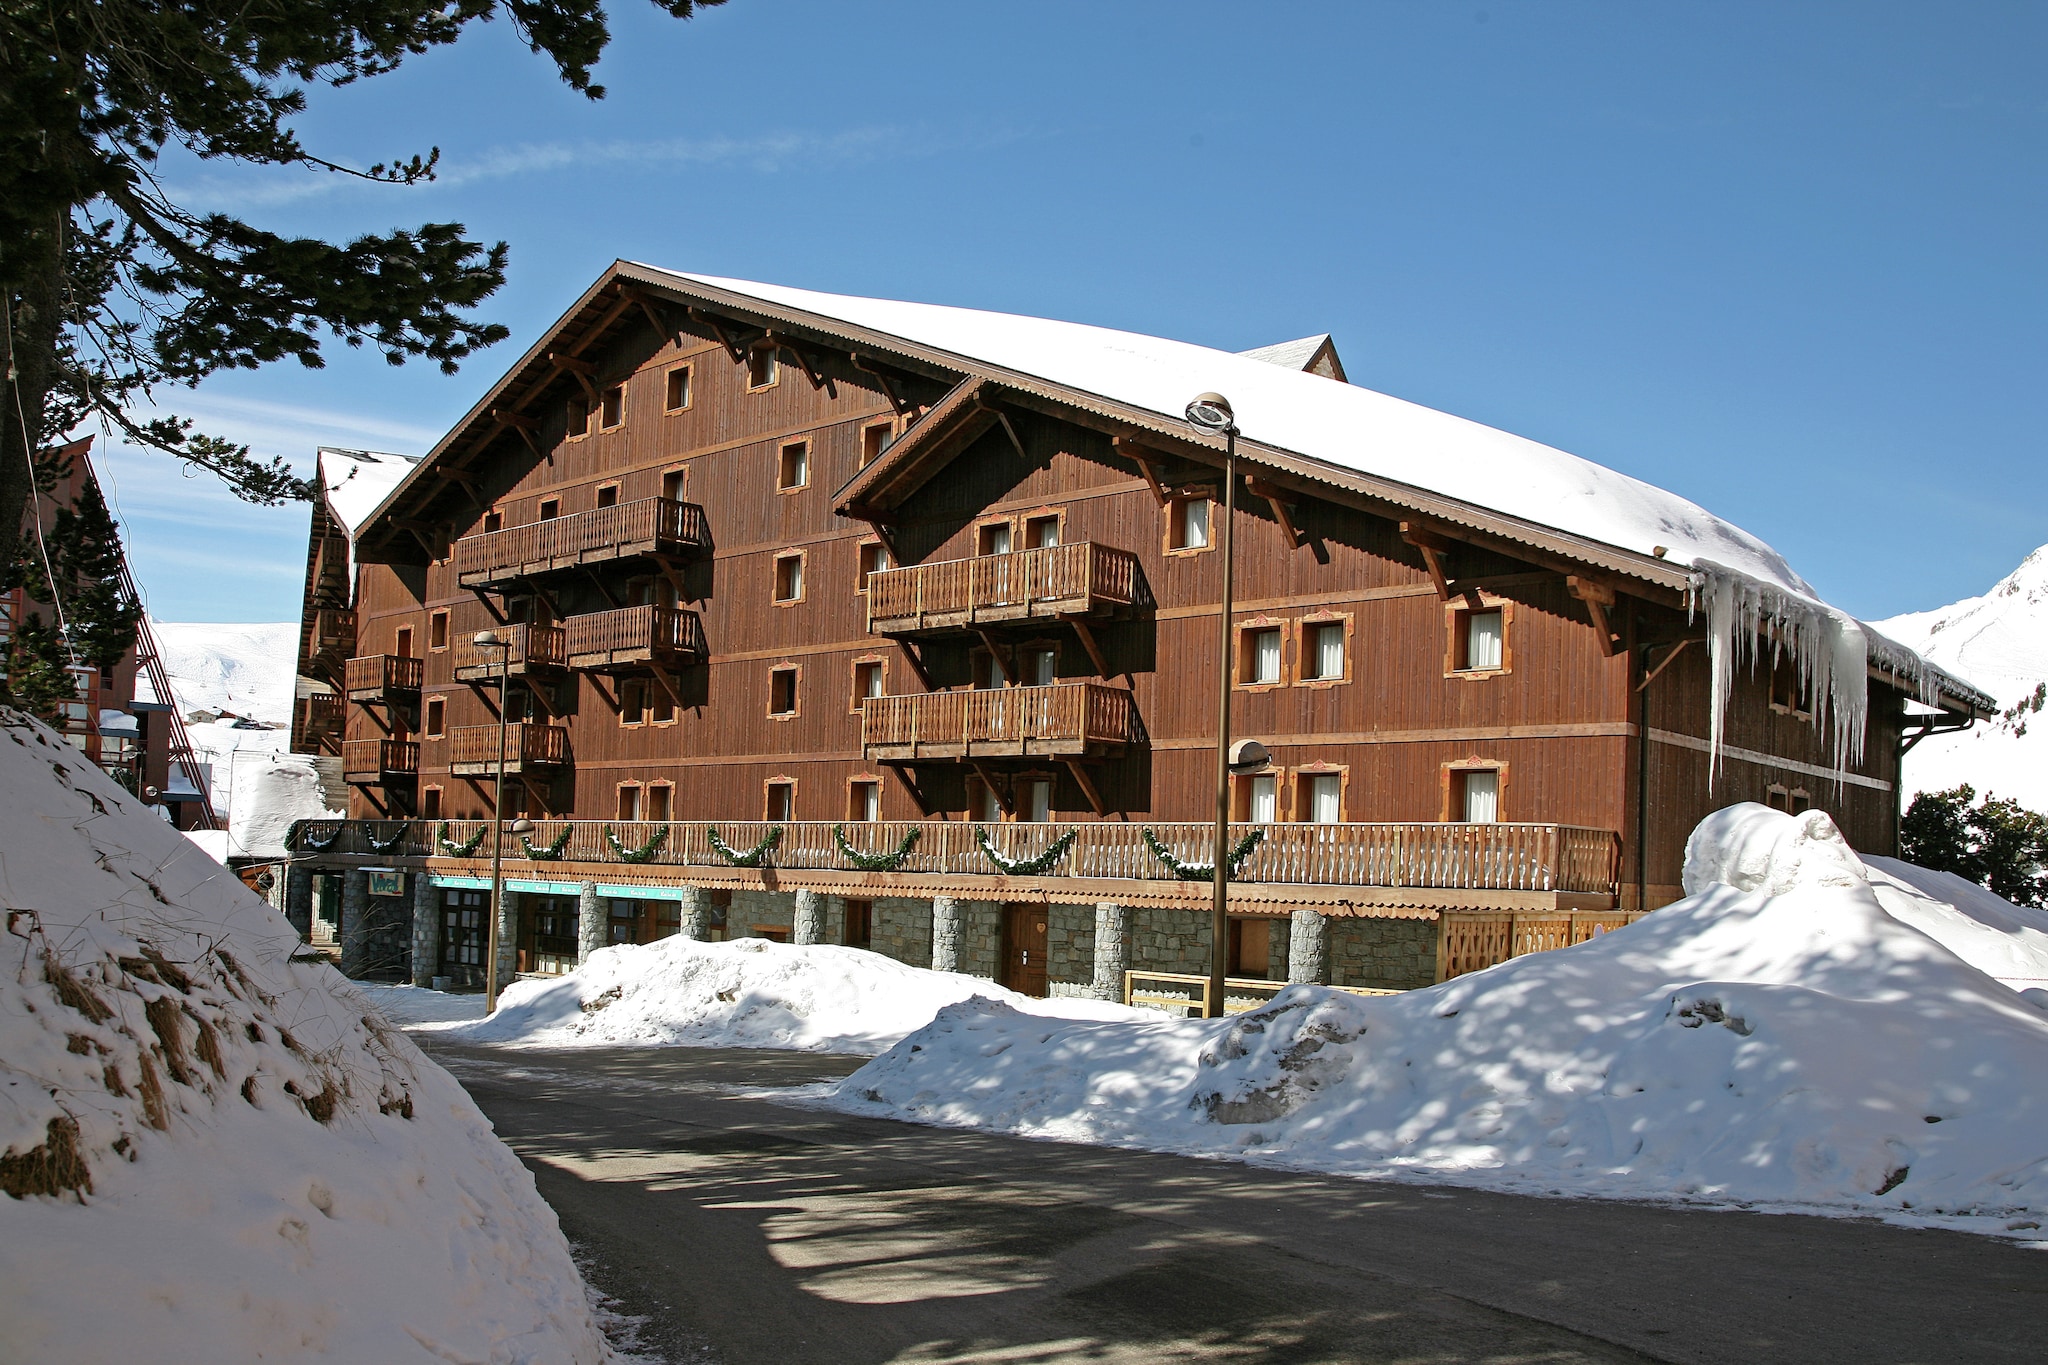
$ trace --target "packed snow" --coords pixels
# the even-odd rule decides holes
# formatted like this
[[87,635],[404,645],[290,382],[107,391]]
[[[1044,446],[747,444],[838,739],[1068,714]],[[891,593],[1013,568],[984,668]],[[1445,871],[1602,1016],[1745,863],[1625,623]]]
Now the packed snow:
[[[1877,628],[1944,667],[1963,674],[1986,689],[2002,708],[2013,707],[2048,680],[2048,545],[2036,550],[1986,594],[1931,611],[1909,614],[1876,623]],[[1906,758],[1903,777],[1909,793],[1945,790],[1967,782],[1978,790],[2018,800],[2033,810],[2048,811],[2048,713],[2036,714],[2022,735],[2013,726],[1982,722],[1960,734],[1932,736],[1918,743]]]
[[1742,804],[1705,820],[1687,847],[1686,898],[1616,932],[1400,996],[1363,998],[1315,986],[1290,986],[1269,1005],[1226,1021],[1061,1021],[1027,1013],[998,998],[970,997],[826,1092],[820,1102],[851,1112],[1332,1172],[1565,1195],[1665,1199],[1777,1209],[1870,1214],[2038,1238],[2048,1193],[2048,996],[2011,988],[2048,972],[2048,920],[1895,863],[1866,864],[1819,810],[1796,817]]
[[433,1360],[545,1365],[604,1361],[606,1349],[553,1212],[467,1095],[327,964],[295,957],[300,942],[285,920],[52,732],[14,712],[0,714],[0,882],[14,954],[0,990],[0,1308],[9,1358],[82,1361]]
[[346,809],[328,806],[329,793],[313,756],[294,753],[242,753],[235,754],[233,796],[228,808],[228,853],[236,857],[283,859],[290,854],[285,841],[292,826],[301,819],[346,818]]
[[[277,754],[288,750],[299,630],[298,623],[177,623],[152,620],[149,625],[160,651],[174,696],[167,700],[177,707],[198,761],[209,765],[213,809],[224,815],[232,810],[236,754]],[[202,710],[244,719],[243,725],[232,718],[196,723],[188,718]]]
[[1074,998],[1036,999],[1014,993],[981,978],[911,967],[866,950],[828,945],[788,945],[753,937],[713,943],[673,936],[648,945],[622,945],[599,949],[576,972],[557,978],[526,978],[504,989],[496,1013],[479,1022],[447,1026],[445,1036],[470,1042],[552,1047],[631,1045],[768,1048],[873,1055],[931,1023],[942,1008],[978,998],[1042,1021],[1129,1021],[1140,1014],[1124,1006]]

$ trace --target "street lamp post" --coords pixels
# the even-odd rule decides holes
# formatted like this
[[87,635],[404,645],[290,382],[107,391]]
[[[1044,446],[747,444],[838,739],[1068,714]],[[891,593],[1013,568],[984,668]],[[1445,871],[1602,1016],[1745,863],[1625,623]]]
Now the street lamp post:
[[1229,812],[1231,763],[1231,696],[1233,591],[1234,587],[1233,532],[1236,482],[1235,471],[1237,429],[1231,404],[1219,393],[1205,392],[1190,402],[1185,411],[1186,420],[1199,432],[1225,437],[1224,494],[1219,548],[1221,557],[1222,579],[1218,640],[1218,724],[1216,746],[1216,791],[1210,968],[1205,1013],[1210,1018],[1224,1017],[1228,943]]

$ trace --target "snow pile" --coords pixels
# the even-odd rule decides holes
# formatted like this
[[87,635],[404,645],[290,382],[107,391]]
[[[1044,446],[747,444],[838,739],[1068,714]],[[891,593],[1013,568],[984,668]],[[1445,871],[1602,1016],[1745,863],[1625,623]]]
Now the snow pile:
[[826,945],[794,946],[751,937],[714,944],[673,936],[650,945],[601,948],[572,975],[519,981],[501,993],[498,1011],[485,1020],[448,1029],[448,1035],[465,1041],[539,1046],[658,1045],[751,1047],[862,1054],[878,1053],[931,1022],[943,1008],[971,998],[996,1002],[1009,1011],[1041,1020],[1130,1020],[1140,1013],[1119,1005],[1069,998],[1042,1000],[1022,996],[979,978],[911,967],[866,950]]
[[0,1309],[10,1358],[45,1360],[272,1360],[599,1363],[606,1353],[554,1215],[469,1098],[329,967],[292,960],[299,941],[284,920],[50,731],[8,711],[0,713],[0,885],[11,946],[0,988]]
[[231,856],[281,859],[289,855],[283,840],[293,824],[300,819],[345,818],[346,811],[328,809],[313,755],[288,754],[238,754],[234,798],[229,804],[228,851]]
[[[2031,696],[2048,677],[2048,545],[2030,554],[2014,571],[1984,594],[1932,611],[1904,615],[1876,623],[1876,627],[1944,667],[1964,674],[1987,689],[2002,707],[2010,707]],[[2048,714],[2035,714],[2023,735],[2014,733],[2012,726],[1981,722],[1967,733],[1932,736],[1920,742],[1905,759],[1904,779],[1909,793],[1944,790],[1966,782],[1978,790],[2016,799],[2032,809],[2048,811]]]
[[1266,1007],[1227,1021],[1069,1024],[1027,1016],[995,1000],[967,1000],[833,1088],[826,1103],[853,1112],[1331,1171],[1576,1195],[1671,1198],[1944,1220],[1989,1231],[2038,1229],[2048,1202],[2048,1016],[1982,968],[2048,963],[2040,925],[2020,915],[2002,929],[1978,898],[1946,903],[1897,872],[1870,876],[1821,811],[1795,817],[1741,805],[1703,822],[1687,850],[1687,898],[1619,931],[1398,997],[1360,998],[1318,987],[1291,986]]

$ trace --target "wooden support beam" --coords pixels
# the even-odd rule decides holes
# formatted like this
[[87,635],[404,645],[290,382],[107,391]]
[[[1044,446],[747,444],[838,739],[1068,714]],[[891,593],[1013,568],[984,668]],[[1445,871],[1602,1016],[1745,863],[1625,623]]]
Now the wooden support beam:
[[1274,513],[1289,546],[1293,547],[1303,543],[1303,538],[1293,523],[1283,498],[1283,491],[1263,480],[1255,477],[1246,479],[1247,491],[1266,500]]
[[667,695],[677,710],[687,709],[681,697],[679,688],[666,670],[658,665],[650,663],[649,670],[658,685]]
[[438,528],[430,524],[423,523],[415,519],[401,519],[393,518],[393,524],[410,535],[426,552],[430,560],[437,560],[442,558],[439,547]]
[[732,335],[726,330],[722,320],[718,316],[692,305],[686,311],[693,320],[710,327],[736,365],[746,361],[746,354]]
[[1088,654],[1097,671],[1097,676],[1107,679],[1111,674],[1105,655],[1091,627],[1085,618],[1077,616],[1064,617],[1074,628],[1085,650]]
[[497,624],[505,624],[508,618],[499,608],[486,590],[480,587],[473,587],[469,589]]
[[1565,580],[1568,592],[1586,605],[1604,656],[1613,657],[1618,649],[1618,638],[1610,623],[1609,612],[1617,600],[1616,590],[1608,583],[1578,575],[1567,575]]
[[482,499],[478,490],[478,481],[466,471],[450,469],[436,466],[433,471],[436,477],[446,483],[451,483],[461,487],[473,506],[480,511],[486,510],[487,505]]
[[1004,815],[1012,817],[1015,813],[1015,805],[1014,796],[1005,785],[998,782],[993,774],[979,763],[970,763],[970,767],[995,796]]
[[561,352],[549,352],[547,358],[556,368],[570,374],[577,379],[593,403],[601,401],[594,380],[596,369],[594,365]]
[[526,432],[535,432],[539,429],[537,421],[523,413],[514,410],[494,407],[488,412],[491,419],[503,426]]
[[1155,464],[1160,455],[1129,437],[1119,436],[1111,439],[1114,452],[1133,461],[1141,472],[1159,505],[1165,506],[1169,499]]
[[1420,523],[1403,520],[1399,525],[1402,540],[1420,551],[1440,600],[1448,601],[1454,594],[1444,561],[1452,543]]
[[665,343],[679,337],[681,330],[670,321],[665,309],[660,303],[636,288],[621,285],[622,296],[629,300],[640,309]]
[[586,575],[609,608],[616,609],[621,605],[618,600],[605,585],[600,575],[593,569],[587,566],[583,566]]
[[1020,457],[1027,465],[1032,462],[1008,415],[1000,407],[984,402],[977,401],[974,406],[978,410],[994,416],[1002,426]]
[[602,674],[590,673],[588,677],[593,689],[614,715],[620,714],[622,708],[619,699],[612,693],[607,691]]
[[466,680],[467,685],[473,693],[485,706],[494,722],[499,714],[499,705],[493,698],[491,689],[495,684],[495,677],[484,679],[472,679]]
[[854,368],[873,377],[898,416],[905,416],[912,412],[912,407],[902,395],[886,373],[858,353],[851,355],[851,362]]
[[936,691],[931,675],[908,638],[899,638],[895,641],[899,646],[906,660],[926,692]]
[[973,627],[973,632],[982,642],[1001,670],[1006,684],[1015,685],[1017,681],[1017,672],[1013,661],[1005,658],[1003,650],[987,631],[978,627]]
[[667,556],[649,555],[663,578],[672,588],[678,602],[693,600],[689,596],[683,569]]
[[921,814],[928,817],[935,813],[919,785],[911,778],[908,765],[895,763],[883,764],[900,782],[917,806]]
[[1662,661],[1652,670],[1643,679],[1637,686],[1637,691],[1643,691],[1667,668],[1672,664],[1687,647],[1697,642],[1694,638],[1687,638],[1676,643]]
[[1109,812],[1095,784],[1083,765],[1077,760],[1069,758],[1063,762],[1089,801],[1092,809],[1098,818],[1106,817]]
[[822,377],[814,366],[803,348],[784,334],[771,330],[764,333],[763,342],[788,351],[796,360],[802,372],[816,390],[829,388],[830,396],[836,398],[836,386],[832,386],[829,377]]

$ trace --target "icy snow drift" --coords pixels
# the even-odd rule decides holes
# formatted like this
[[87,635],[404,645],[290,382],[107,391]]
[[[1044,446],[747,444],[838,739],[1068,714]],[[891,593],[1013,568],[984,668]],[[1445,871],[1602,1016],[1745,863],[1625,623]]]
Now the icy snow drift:
[[1745,804],[1705,820],[1688,845],[1687,898],[1621,930],[1398,997],[1360,998],[1314,986],[1291,986],[1266,1007],[1227,1021],[1071,1024],[1025,1015],[997,1000],[965,1000],[835,1087],[825,1102],[848,1111],[1353,1174],[1607,1197],[1654,1197],[1960,1220],[1983,1230],[2034,1230],[2048,1206],[2048,1015],[1985,972],[2046,963],[2040,926],[1931,898],[1911,873],[1870,874],[1821,811],[1793,817]]
[[447,1361],[594,1365],[606,1356],[563,1236],[529,1175],[454,1081],[394,1030],[328,965],[293,961],[298,940],[283,918],[50,731],[10,711],[0,715],[0,879],[10,948],[0,980],[0,1294],[8,1357],[44,1361]]
[[1129,1020],[1142,1015],[1123,1006],[1070,998],[1042,1000],[1021,996],[980,978],[910,967],[872,952],[837,946],[794,946],[753,938],[711,944],[675,936],[644,946],[624,945],[601,949],[575,972],[561,978],[520,980],[502,993],[497,1012],[484,1020],[446,1028],[449,1035],[466,1041],[540,1046],[663,1045],[752,1047],[863,1054],[878,1053],[931,1022],[940,1009],[967,999],[985,999],[1037,1020]]

